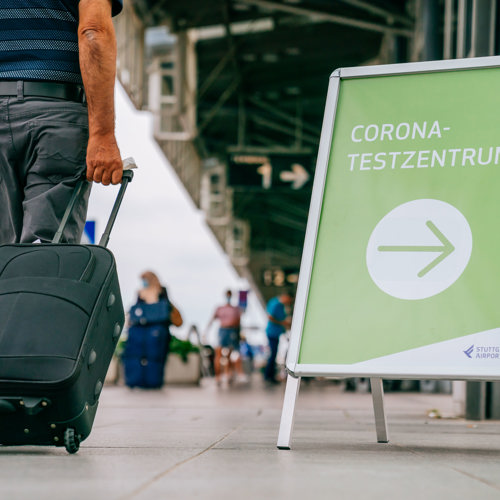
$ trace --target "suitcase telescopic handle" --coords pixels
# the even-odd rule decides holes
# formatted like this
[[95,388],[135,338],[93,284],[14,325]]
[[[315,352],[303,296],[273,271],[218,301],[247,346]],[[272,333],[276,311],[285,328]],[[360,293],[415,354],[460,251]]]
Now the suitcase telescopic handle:
[[[120,207],[126,190],[129,183],[133,180],[134,173],[132,169],[137,168],[135,162],[132,158],[128,158],[123,161],[124,167],[120,189],[117,195],[104,232],[99,242],[99,245],[106,247],[110,238],[110,234],[116,219]],[[70,216],[77,202],[82,195],[84,187],[88,181],[84,177],[78,181],[62,219],[59,227],[51,243],[61,243],[63,232],[68,222]]]
[[99,246],[107,247],[110,238],[110,234],[114,224],[126,190],[128,183],[132,181],[134,174],[133,170],[128,169],[123,171],[122,182],[110,215],[104,232],[99,242]]

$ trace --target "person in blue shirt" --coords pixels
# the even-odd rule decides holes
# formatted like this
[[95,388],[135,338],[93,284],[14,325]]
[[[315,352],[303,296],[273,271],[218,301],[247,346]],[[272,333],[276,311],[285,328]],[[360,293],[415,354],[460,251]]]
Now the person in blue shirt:
[[270,355],[268,359],[264,374],[264,378],[267,383],[274,384],[279,382],[276,378],[276,358],[278,350],[279,341],[281,334],[285,333],[291,326],[291,309],[294,299],[292,294],[287,291],[282,294],[273,298],[268,302],[267,307],[268,321],[266,329],[270,350]]
[[[116,70],[116,42],[112,16],[121,12],[123,0],[0,0],[0,205],[2,209],[0,220],[0,244],[43,242],[52,240],[78,179],[85,173],[88,180],[105,184],[121,182],[123,167],[114,132],[114,90]],[[79,242],[84,227],[90,185],[85,193],[63,235],[64,242]]]

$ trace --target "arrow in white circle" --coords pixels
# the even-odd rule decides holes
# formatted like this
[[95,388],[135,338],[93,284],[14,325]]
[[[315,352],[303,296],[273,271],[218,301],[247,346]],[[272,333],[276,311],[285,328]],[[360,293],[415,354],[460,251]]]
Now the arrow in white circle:
[[307,182],[309,180],[310,176],[306,169],[301,165],[296,163],[292,165],[292,171],[282,171],[280,174],[280,179],[284,182],[292,182],[292,189],[297,190],[304,186]]
[[452,244],[440,230],[436,226],[430,219],[426,223],[427,227],[431,230],[443,245],[437,246],[410,246],[406,245],[396,246],[379,246],[378,249],[381,252],[436,252],[440,254],[428,265],[417,274],[419,278],[424,276],[445,259],[456,249]]

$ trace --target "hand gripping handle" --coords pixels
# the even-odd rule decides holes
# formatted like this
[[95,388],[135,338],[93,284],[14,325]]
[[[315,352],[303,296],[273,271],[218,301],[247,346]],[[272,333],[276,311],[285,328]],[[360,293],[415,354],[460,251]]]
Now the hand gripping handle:
[[[136,164],[132,158],[128,158],[123,161],[124,167],[122,178],[121,185],[110,215],[104,232],[99,242],[99,245],[106,247],[110,238],[110,234],[114,224],[128,184],[132,181],[134,174],[132,169],[137,168]],[[85,178],[81,178],[78,182],[73,193],[62,219],[59,227],[52,241],[53,244],[61,243],[63,232],[68,222],[70,216],[77,202],[81,196],[85,185],[88,182]]]

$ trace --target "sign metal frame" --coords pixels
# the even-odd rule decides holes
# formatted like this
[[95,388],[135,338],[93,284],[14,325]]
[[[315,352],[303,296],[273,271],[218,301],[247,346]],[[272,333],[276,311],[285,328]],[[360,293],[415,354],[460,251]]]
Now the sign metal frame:
[[361,67],[343,68],[335,70],[330,77],[315,174],[308,221],[303,252],[291,331],[291,337],[286,364],[287,371],[294,377],[311,376],[337,377],[342,378],[355,376],[406,379],[500,380],[500,373],[497,369],[488,374],[486,369],[479,376],[474,373],[475,369],[465,370],[461,373],[452,373],[437,367],[431,372],[423,373],[418,369],[401,373],[389,370],[385,372],[375,371],[362,371],[354,365],[306,364],[299,364],[299,356],[315,253],[329,161],[333,139],[334,126],[336,119],[339,92],[342,80],[386,76],[392,76],[479,69],[500,68],[500,56],[425,62],[409,63]]
[[301,376],[320,376],[333,378],[362,377],[370,378],[375,419],[377,440],[380,444],[389,442],[384,405],[382,378],[404,379],[500,380],[500,371],[492,368],[490,373],[483,369],[481,374],[474,373],[474,368],[461,370],[461,373],[453,373],[438,367],[428,371],[417,368],[400,373],[389,370],[385,372],[373,370],[364,371],[354,365],[312,364],[299,364],[299,357],[318,235],[330,155],[333,142],[333,135],[336,118],[339,93],[342,80],[386,76],[392,76],[481,69],[500,68],[500,56],[487,57],[362,67],[342,68],[333,72],[330,78],[315,173],[308,221],[304,245],[289,347],[286,364],[288,374],[277,445],[278,449],[290,449],[296,401],[299,391]]

